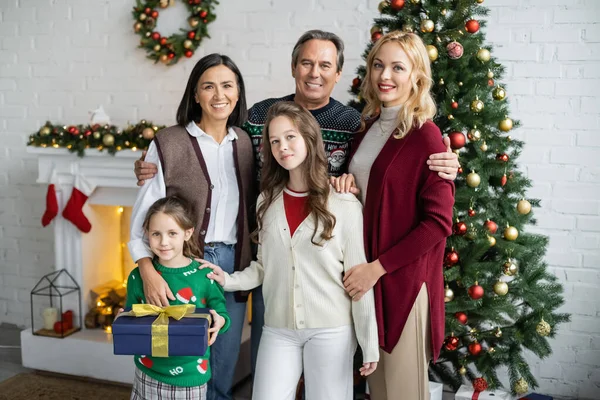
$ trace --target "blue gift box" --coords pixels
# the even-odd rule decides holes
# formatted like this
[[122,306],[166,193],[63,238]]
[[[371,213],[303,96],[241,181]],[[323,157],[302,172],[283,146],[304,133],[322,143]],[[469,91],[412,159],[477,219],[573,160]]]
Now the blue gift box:
[[[208,330],[210,326],[210,314],[208,308],[196,308],[194,314],[205,314],[209,317],[192,318],[186,317],[177,320],[169,317],[168,332],[168,356],[204,356],[208,347]],[[128,316],[119,316],[112,324],[113,344],[114,355],[152,355],[152,324],[157,318],[156,314],[142,317]],[[128,307],[124,312],[132,310]]]
[[526,395],[526,396],[519,399],[520,400],[553,400],[553,397],[545,395],[543,395],[535,393],[533,393]]

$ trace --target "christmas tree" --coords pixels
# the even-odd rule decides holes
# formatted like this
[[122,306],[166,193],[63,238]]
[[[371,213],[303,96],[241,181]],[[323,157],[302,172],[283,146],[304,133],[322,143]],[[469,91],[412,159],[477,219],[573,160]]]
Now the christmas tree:
[[[516,160],[524,143],[509,136],[519,122],[511,120],[506,91],[502,84],[504,69],[494,57],[492,48],[484,43],[485,36],[481,30],[486,24],[481,18],[488,14],[482,0],[390,0],[379,3],[380,17],[376,18],[371,31],[371,38],[374,43],[385,33],[396,30],[418,33],[424,41],[431,61],[434,86],[432,90],[438,109],[434,122],[448,136],[461,164],[456,182],[455,222],[452,236],[448,238],[444,265],[446,313],[446,339],[438,362],[430,366],[430,374],[434,380],[440,380],[456,389],[467,379],[478,389],[503,387],[498,375],[499,368],[506,367],[513,395],[538,386],[523,355],[526,349],[543,359],[552,353],[547,339],[555,335],[558,324],[569,320],[569,315],[555,312],[563,304],[562,287],[543,261],[548,239],[544,236],[528,233],[524,229],[526,225],[536,223],[530,210],[541,203],[536,199],[527,199],[526,190],[532,184],[517,167]],[[349,91],[357,97],[350,104],[361,111],[360,87],[365,74],[365,67],[361,65]],[[364,60],[372,46],[372,42],[364,52]]]

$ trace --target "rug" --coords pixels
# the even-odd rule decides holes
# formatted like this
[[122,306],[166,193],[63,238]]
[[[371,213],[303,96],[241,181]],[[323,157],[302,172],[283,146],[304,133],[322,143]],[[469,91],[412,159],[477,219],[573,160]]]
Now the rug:
[[62,375],[49,375],[36,372],[22,373],[8,379],[0,383],[0,400],[104,400],[128,400],[130,397],[131,387],[122,385]]

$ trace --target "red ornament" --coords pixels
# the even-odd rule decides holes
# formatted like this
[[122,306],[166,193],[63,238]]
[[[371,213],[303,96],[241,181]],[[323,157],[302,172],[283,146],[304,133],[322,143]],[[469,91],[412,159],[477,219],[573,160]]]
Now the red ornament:
[[507,182],[507,176],[505,173],[502,177],[500,183],[501,181],[501,186],[505,186],[505,185]]
[[457,174],[462,174],[463,172],[463,168],[461,167],[459,167],[457,172],[459,173]]
[[477,300],[483,297],[484,293],[484,289],[479,284],[478,286],[477,281],[475,284],[469,287],[468,292],[469,295],[472,299]]
[[361,83],[361,79],[359,77],[355,77],[352,82],[352,86],[355,88],[358,88],[359,87]]
[[152,11],[148,6],[146,9],[145,7],[144,13],[146,14],[150,14]]
[[456,109],[460,106],[459,105],[458,102],[454,101],[451,104],[451,108]]
[[479,355],[480,354],[482,350],[482,346],[477,342],[473,342],[475,343],[471,343],[468,347],[469,353],[470,353],[475,356]]
[[378,32],[374,32],[371,37],[373,43],[380,39],[383,35],[381,32],[377,31]]
[[190,58],[193,56],[193,51],[189,50],[186,50],[184,53],[185,57]]
[[461,236],[466,234],[467,232],[467,227],[466,223],[462,222],[456,222],[453,226],[453,231],[454,235],[456,235]]
[[474,217],[476,215],[476,211],[471,208],[468,211],[469,218],[470,217]]
[[445,256],[444,259],[444,265],[447,267],[453,266],[459,262],[459,254],[453,248],[450,250],[446,250]]
[[465,324],[466,324],[468,320],[467,315],[463,312],[459,312],[455,313],[455,316],[460,323],[464,325]]
[[396,11],[397,11],[403,8],[405,4],[405,0],[392,0],[390,3],[391,8]]
[[458,348],[459,342],[459,338],[455,336],[452,335],[447,337],[446,338],[444,342],[444,347],[449,351],[454,351]]
[[470,33],[475,33],[479,30],[480,26],[478,21],[473,19],[470,20],[465,23],[465,29]]
[[157,18],[159,14],[158,11],[155,10],[151,12],[151,17],[155,19]]
[[167,38],[164,37],[160,39],[159,43],[163,46],[167,44]]
[[200,18],[206,18],[208,14],[209,13],[205,10],[202,10],[199,14]]
[[492,87],[495,84],[493,79],[489,79],[488,82],[488,86]]
[[498,226],[494,221],[488,220],[484,223],[485,228],[492,234],[495,234],[498,228]]
[[169,53],[168,56],[169,59],[173,59],[175,56],[175,54],[173,53]]
[[201,3],[201,0],[193,0],[193,2],[196,6],[197,5]]
[[69,126],[67,130],[69,133],[75,136],[75,135],[79,135],[79,131],[77,127],[73,126]]
[[153,32],[151,35],[152,39],[157,41],[161,38],[160,33],[156,32]]
[[466,143],[466,139],[465,135],[461,132],[457,131],[453,132],[451,132],[448,136],[450,140],[450,144],[452,149],[456,150],[462,148]]
[[203,23],[206,24],[208,23],[208,20],[207,19],[203,19]]
[[194,39],[195,37],[195,33],[194,31],[190,31],[189,33],[188,31],[187,37],[190,39]]
[[481,378],[476,378],[473,382],[473,387],[476,392],[481,392],[487,390],[488,386],[487,382],[484,378],[480,377]]
[[498,154],[496,158],[498,161],[507,162],[509,161],[509,156],[505,153],[501,154]]
[[92,133],[92,131],[88,130],[84,132],[85,136],[90,136]]

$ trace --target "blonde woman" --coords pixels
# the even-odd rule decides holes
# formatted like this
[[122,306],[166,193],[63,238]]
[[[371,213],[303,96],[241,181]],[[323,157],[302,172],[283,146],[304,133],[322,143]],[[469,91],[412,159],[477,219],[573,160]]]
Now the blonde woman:
[[391,31],[377,42],[368,56],[366,74],[361,91],[367,103],[363,113],[363,129],[355,136],[349,170],[352,176],[342,178],[345,186],[355,179],[364,208],[364,228],[367,262],[354,267],[345,275],[344,282],[348,294],[356,301],[367,291],[374,288],[380,347],[380,365],[368,379],[372,400],[428,400],[428,361],[437,359],[444,335],[444,313],[442,260],[447,236],[451,233],[454,185],[427,168],[425,161],[431,153],[444,151],[440,130],[431,120],[435,114],[435,104],[429,92],[432,84],[430,64],[424,43],[416,34]]

